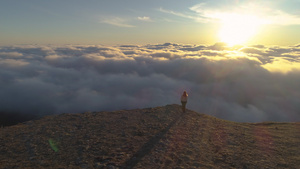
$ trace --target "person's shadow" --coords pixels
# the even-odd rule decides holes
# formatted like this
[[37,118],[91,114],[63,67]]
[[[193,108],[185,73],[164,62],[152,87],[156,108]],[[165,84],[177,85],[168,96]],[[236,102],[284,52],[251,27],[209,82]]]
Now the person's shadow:
[[[126,169],[131,169],[145,156],[150,153],[151,149],[162,139],[169,130],[170,128],[174,126],[174,124],[186,113],[182,113],[174,120],[164,129],[159,132],[154,136],[147,141],[133,156],[124,163],[123,168]],[[168,113],[167,111],[166,113]]]

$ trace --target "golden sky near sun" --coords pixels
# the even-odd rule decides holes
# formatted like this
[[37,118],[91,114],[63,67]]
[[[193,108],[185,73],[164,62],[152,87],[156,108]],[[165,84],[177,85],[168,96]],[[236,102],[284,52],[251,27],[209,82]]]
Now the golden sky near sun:
[[201,44],[213,44],[221,41],[230,45],[241,44],[289,45],[293,45],[299,43],[300,35],[300,17],[299,10],[300,2],[297,0],[287,0],[273,1],[269,0],[259,1],[247,0],[243,1],[231,0],[200,0],[196,2],[192,0],[181,1],[175,0],[153,1],[146,1],[142,3],[139,0],[125,1],[118,0],[114,1],[79,1],[73,2],[71,6],[69,2],[56,0],[46,1],[37,1],[29,0],[27,1],[4,1],[0,7],[0,45],[12,44],[142,44],[171,42],[178,43]]

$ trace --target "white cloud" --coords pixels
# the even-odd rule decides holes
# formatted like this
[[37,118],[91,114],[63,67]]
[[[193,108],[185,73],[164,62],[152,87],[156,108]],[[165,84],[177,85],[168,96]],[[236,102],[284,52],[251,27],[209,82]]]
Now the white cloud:
[[[198,22],[206,22],[208,21],[207,18],[203,17],[204,16],[200,16],[194,15],[186,14],[179,12],[174,11],[161,8],[157,9],[161,12],[174,15],[177,16],[190,19],[194,20]],[[167,21],[170,21],[168,18]]]
[[150,17],[144,16],[142,17],[137,17],[137,19],[141,21],[152,22],[152,19]]
[[283,11],[278,10],[273,12],[275,12],[275,15],[270,15],[266,17],[269,21],[270,19],[270,24],[285,25],[300,25],[300,16],[295,15],[283,12]]
[[100,19],[100,23],[104,23],[119,27],[125,27],[129,28],[134,27],[136,26],[129,24],[127,19],[122,18],[118,17],[108,16],[107,17],[103,17]]
[[24,66],[30,63],[21,60],[9,59],[0,59],[0,65],[3,67],[19,67]]
[[288,13],[279,9],[270,8],[266,3],[255,4],[254,2],[249,2],[251,3],[242,3],[233,5],[232,3],[225,4],[222,8],[218,6],[214,6],[210,4],[205,3],[201,3],[193,6],[189,9],[192,11],[196,12],[199,16],[210,19],[210,21],[215,21],[224,18],[224,16],[229,16],[235,13],[245,17],[245,19],[250,16],[255,16],[261,20],[262,24],[267,24],[290,25],[299,25],[300,23],[300,16],[291,14]]
[[270,7],[269,3],[265,2],[256,3],[252,2],[238,3],[235,1],[230,1],[215,3],[212,1],[207,2],[203,2],[195,5],[189,8],[192,13],[184,13],[166,9],[162,8],[158,8],[160,12],[166,13],[185,18],[191,19],[197,22],[207,23],[208,22],[218,22],[223,21],[224,17],[229,18],[232,14],[237,14],[241,17],[244,17],[247,22],[252,18],[256,18],[256,23],[259,18],[260,24],[265,24],[288,25],[300,25],[300,16],[295,14],[289,13],[280,9]]
[[6,57],[10,58],[10,57],[14,58],[15,57],[19,57],[23,56],[23,54],[16,52],[0,52],[0,57]]

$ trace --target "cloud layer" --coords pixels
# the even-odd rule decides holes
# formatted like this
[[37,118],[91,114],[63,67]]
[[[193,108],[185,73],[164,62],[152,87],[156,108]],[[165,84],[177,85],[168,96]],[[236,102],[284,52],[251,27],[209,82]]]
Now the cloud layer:
[[166,43],[162,44],[141,46],[135,45],[107,46],[96,45],[90,46],[8,46],[0,47],[0,112],[16,112],[24,114],[35,114],[40,115],[56,113],[73,113],[89,111],[105,111],[162,106],[168,104],[180,103],[180,96],[185,89],[189,94],[189,100],[187,107],[196,111],[216,116],[224,119],[242,122],[280,121],[300,121],[300,49],[299,45],[284,47],[275,46],[271,47],[259,45],[244,47],[228,47],[224,44],[220,43],[211,46],[201,45],[190,45]]

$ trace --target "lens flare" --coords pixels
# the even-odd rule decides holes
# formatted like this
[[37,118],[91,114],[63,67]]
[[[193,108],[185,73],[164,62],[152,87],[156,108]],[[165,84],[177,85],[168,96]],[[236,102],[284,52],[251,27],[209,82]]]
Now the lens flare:
[[48,140],[48,141],[50,145],[50,147],[51,147],[53,151],[58,152],[59,150],[57,144],[57,142],[55,140],[51,139]]

